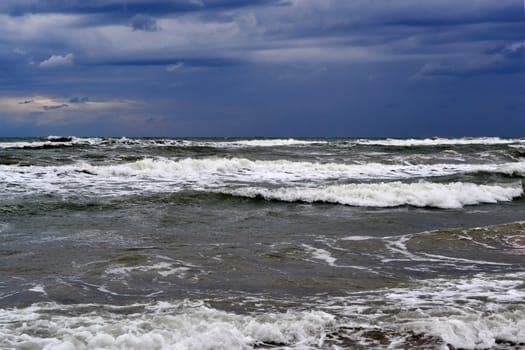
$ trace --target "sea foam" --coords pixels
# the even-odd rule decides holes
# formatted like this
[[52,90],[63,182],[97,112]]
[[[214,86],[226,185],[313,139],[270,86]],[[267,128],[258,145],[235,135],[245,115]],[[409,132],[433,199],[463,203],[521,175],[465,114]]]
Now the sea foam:
[[[186,189],[201,190],[234,189],[233,194],[251,196],[259,195],[271,199],[312,202],[319,201],[352,205],[375,206],[394,206],[407,204],[418,206],[454,207],[485,202],[490,203],[509,200],[520,195],[515,188],[510,196],[508,187],[497,185],[486,187],[467,183],[446,186],[437,184],[433,187],[424,183],[407,186],[395,181],[416,178],[430,179],[435,177],[482,172],[521,176],[525,175],[525,162],[514,162],[498,164],[391,164],[371,163],[355,164],[276,160],[252,160],[244,158],[229,158],[213,157],[176,159],[160,158],[147,158],[132,162],[103,165],[94,165],[83,162],[71,165],[51,166],[32,166],[0,165],[0,191],[5,195],[11,194],[48,193],[99,195],[122,195],[149,192],[175,192]],[[335,182],[363,180],[384,181],[394,181],[388,185],[331,185]],[[385,190],[384,194],[375,192]],[[305,187],[295,188],[300,184]],[[441,196],[438,191],[445,191]]]
[[460,208],[466,205],[471,205],[483,203],[495,203],[503,201],[509,201],[524,194],[521,183],[516,183],[512,185],[479,185],[471,183],[456,182],[446,184],[421,181],[414,183],[397,182],[335,185],[320,187],[289,187],[272,189],[257,187],[249,187],[220,191],[228,194],[252,198],[259,197],[269,200],[276,200],[290,202],[323,202],[354,206],[381,207],[392,207],[406,205],[421,207],[452,208]]
[[[43,348],[48,350],[69,349],[198,349],[251,349],[255,346],[278,344],[291,348],[299,344],[301,349],[312,349],[322,345],[325,336],[335,324],[335,316],[321,311],[291,311],[284,313],[266,313],[258,315],[244,315],[218,310],[197,302],[186,302],[177,303],[160,302],[152,305],[133,305],[129,307],[115,307],[100,305],[83,305],[69,306],[54,304],[36,304],[26,308],[1,310],[0,319],[0,337],[7,348]],[[65,317],[66,313],[73,313]]]
[[446,343],[456,348],[469,349],[486,349],[493,348],[497,342],[508,342],[516,344],[525,344],[525,308],[522,302],[525,296],[525,292],[522,288],[524,275],[521,273],[502,276],[493,276],[482,274],[460,280],[445,280],[439,279],[423,282],[421,286],[411,289],[396,289],[386,295],[392,302],[409,310],[417,310],[418,317],[414,317],[409,313],[399,315],[400,319],[404,321],[402,327],[417,332],[439,337]]
[[460,173],[489,172],[501,173],[510,175],[515,174],[521,175],[525,174],[525,162],[514,162],[498,164],[393,164],[371,163],[360,164],[328,163],[281,160],[253,160],[242,158],[186,158],[182,159],[148,158],[134,162],[116,165],[94,167],[90,166],[84,167],[89,171],[121,176],[132,176],[143,175],[163,178],[178,177],[186,175],[195,176],[224,175],[256,180],[285,180],[289,181],[309,179],[397,179],[417,177],[428,177],[452,175]]
[[354,141],[357,144],[366,145],[389,146],[407,147],[416,146],[443,146],[466,145],[502,145],[520,143],[525,142],[525,139],[506,139],[495,137],[482,137],[480,138],[445,138],[405,139],[395,139],[391,138],[383,139],[361,139]]

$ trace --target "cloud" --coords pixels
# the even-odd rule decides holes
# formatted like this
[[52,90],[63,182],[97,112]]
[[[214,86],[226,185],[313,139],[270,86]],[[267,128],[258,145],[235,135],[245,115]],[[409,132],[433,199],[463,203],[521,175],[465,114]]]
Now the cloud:
[[[293,108],[312,115],[327,106],[341,114],[372,97],[376,99],[396,100],[395,94],[403,92],[402,83],[417,85],[407,79],[416,71],[419,78],[450,76],[460,77],[498,73],[508,80],[514,79],[510,72],[523,71],[523,13],[516,0],[395,0],[265,0],[257,1],[235,0],[2,0],[0,6],[0,63],[4,69],[1,80],[5,95],[23,96],[6,107],[1,103],[1,114],[41,113],[50,121],[59,116],[98,114],[115,115],[126,109],[126,115],[158,115],[194,114],[179,112],[180,101],[175,102],[171,88],[177,84],[185,86],[176,95],[188,105],[210,105],[209,110],[201,112],[203,120],[214,114],[217,105],[246,106],[244,115],[266,115],[267,103],[258,102],[271,99],[275,115],[299,115]],[[363,85],[373,76],[380,77],[385,88],[370,92]],[[136,110],[126,99],[148,100],[148,108]],[[364,115],[376,103],[368,103],[360,111]],[[429,93],[429,100],[443,98],[439,93]],[[312,104],[297,103],[299,96]],[[170,96],[161,106],[156,100]],[[80,92],[90,95],[90,99],[74,94]],[[287,89],[293,85],[297,87],[293,93]],[[407,102],[406,110],[416,110]],[[322,91],[337,91],[332,96]],[[35,100],[25,105],[18,102]],[[48,98],[35,96],[36,92]],[[202,98],[204,86],[207,94]]]
[[157,25],[157,21],[153,18],[149,16],[141,14],[138,14],[133,17],[130,24],[133,29],[133,30],[138,31],[136,30],[147,31],[152,32],[160,30],[159,26]]
[[166,67],[166,70],[169,72],[173,72],[181,70],[184,66],[184,64],[183,62],[179,62],[175,64],[171,64]]
[[80,97],[76,96],[71,98],[67,101],[70,103],[84,103],[89,101],[89,98],[87,97]]
[[52,111],[66,108],[71,111],[97,111],[123,109],[133,109],[137,104],[137,102],[132,100],[117,100],[91,101],[86,97],[74,97],[69,99],[59,98],[53,98],[42,96],[34,96],[32,97],[0,97],[0,110],[3,111],[13,113],[28,113]]
[[28,128],[37,127],[42,127],[57,128],[69,126],[74,127],[79,127],[84,130],[85,126],[94,123],[111,123],[113,119],[122,113],[132,113],[141,107],[137,101],[131,100],[122,100],[114,99],[106,100],[90,101],[85,98],[78,98],[78,101],[85,101],[83,102],[67,102],[70,100],[77,100],[75,97],[71,99],[59,98],[54,98],[43,96],[25,96],[23,97],[0,97],[0,121],[7,126]]
[[16,46],[13,50],[13,54],[14,53],[18,55],[26,55],[27,53],[26,51],[21,49],[17,47]]
[[313,64],[426,60],[456,55],[472,56],[483,45],[498,46],[523,32],[522,13],[514,0],[472,0],[460,1],[446,0],[422,2],[418,0],[351,0],[266,0],[256,1],[234,0],[119,0],[93,1],[67,0],[46,1],[27,0],[6,0],[0,3],[0,13],[19,14],[19,18],[0,14],[0,39],[9,42],[13,38],[11,45],[24,48],[31,47],[31,54],[38,58],[51,51],[74,52],[76,57],[53,56],[41,63],[42,67],[80,62],[84,65],[131,65],[169,65],[179,61],[207,62],[256,63],[254,64],[300,62]]
[[70,105],[64,103],[63,104],[57,105],[50,105],[52,106],[45,105],[42,107],[45,111],[49,111],[54,110],[66,108]]
[[423,78],[445,76],[470,76],[490,74],[507,74],[525,71],[525,42],[515,42],[477,56],[465,61],[448,63],[430,62],[425,64],[415,76],[417,78]]
[[234,0],[112,0],[96,1],[74,0],[56,0],[52,1],[32,0],[3,0],[0,4],[0,13],[6,13],[15,16],[21,16],[30,13],[36,14],[43,13],[90,14],[117,13],[132,15],[143,13],[158,14],[164,15],[175,13],[181,13],[219,9],[231,9],[256,6],[279,5],[287,2],[282,0],[260,0],[256,1]]
[[40,62],[39,66],[45,68],[57,67],[62,66],[70,66],[74,64],[74,54],[70,53],[63,56],[59,55],[53,55],[49,58],[48,59],[41,62]]
[[523,60],[525,59],[525,42],[517,42],[506,46],[501,49],[501,54],[508,58]]

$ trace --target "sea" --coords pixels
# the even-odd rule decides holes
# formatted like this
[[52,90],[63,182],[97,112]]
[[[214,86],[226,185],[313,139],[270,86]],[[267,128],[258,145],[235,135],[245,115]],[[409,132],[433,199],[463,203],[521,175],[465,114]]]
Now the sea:
[[525,349],[525,139],[483,138],[370,139],[290,138],[99,138],[53,136],[38,138],[0,138],[0,349],[49,350],[101,349],[274,349]]

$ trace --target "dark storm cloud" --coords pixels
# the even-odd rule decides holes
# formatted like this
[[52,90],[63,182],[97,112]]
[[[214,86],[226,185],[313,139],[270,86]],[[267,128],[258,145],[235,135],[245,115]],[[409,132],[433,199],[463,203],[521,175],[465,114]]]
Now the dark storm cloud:
[[22,15],[30,13],[55,13],[78,14],[91,14],[118,13],[130,15],[141,14],[147,13],[153,15],[165,15],[173,13],[180,13],[205,10],[222,9],[231,9],[254,6],[279,5],[287,3],[283,0],[261,0],[257,1],[243,0],[153,0],[149,1],[141,0],[55,0],[51,1],[33,0],[4,0],[0,6],[0,11],[12,15]]
[[[458,1],[446,0],[421,2],[415,0],[379,1],[357,0],[350,1],[334,0],[264,0],[260,1],[238,0],[104,0],[83,1],[77,0],[38,1],[34,0],[8,0],[0,3],[0,11],[10,14],[67,14],[71,17],[64,21],[63,30],[43,35],[30,43],[33,49],[50,52],[72,52],[79,62],[118,62],[129,61],[131,65],[162,59],[169,61],[193,56],[202,59],[252,60],[264,51],[262,60],[282,57],[286,60],[308,59],[308,55],[298,54],[297,49],[322,52],[322,55],[311,55],[313,60],[330,59],[333,55],[344,61],[345,54],[334,52],[339,48],[347,49],[372,48],[369,57],[361,56],[363,60],[392,59],[392,56],[450,54],[450,44],[468,42],[461,50],[465,53],[488,49],[471,45],[477,41],[493,41],[492,46],[508,44],[516,40],[524,28],[522,4],[516,0],[500,0]],[[150,35],[139,52],[125,52],[125,60],[119,56],[125,49],[117,47],[138,41],[133,36],[123,37],[113,43],[102,40],[85,41],[86,33],[68,33],[63,31],[80,26],[99,31],[90,38],[109,36],[107,25],[127,26],[138,32],[165,32],[172,36]],[[160,19],[171,19],[173,14],[181,14],[180,21],[184,21],[185,27],[161,28]],[[75,52],[74,47],[80,47],[86,54]],[[179,38],[188,41],[177,44]],[[285,54],[295,50],[294,54]]]
[[[363,125],[361,135],[369,128],[405,125],[410,128],[437,106],[449,106],[456,116],[493,112],[501,114],[515,105],[522,116],[521,102],[509,101],[509,96],[494,97],[496,86],[519,85],[525,71],[523,37],[525,25],[522,1],[516,0],[259,0],[48,0],[0,0],[0,62],[4,68],[0,78],[0,95],[13,98],[3,102],[22,120],[19,115],[37,110],[49,115],[76,114],[94,120],[106,120],[109,114],[123,112],[111,122],[116,126],[133,121],[147,121],[151,115],[159,116],[156,131],[168,133],[168,124],[180,126],[179,133],[189,132],[185,125],[196,126],[190,132],[198,136],[199,131],[213,134],[213,126],[238,133],[248,132],[247,120],[252,120],[254,133],[267,124],[266,135],[282,128],[300,127],[315,133],[323,123],[314,120],[329,115],[335,132],[343,132],[339,125]],[[444,91],[455,91],[454,97],[472,93],[472,101],[490,95],[495,104],[476,107],[479,111],[454,106]],[[133,100],[138,102],[122,107],[118,104],[103,112],[93,101]],[[348,119],[370,116],[374,123]],[[473,84],[468,90],[446,84]],[[17,102],[32,100],[36,103],[23,105]],[[36,104],[37,99],[56,101]],[[422,129],[432,124],[419,122]],[[174,123],[186,117],[183,124]],[[89,114],[80,113],[90,107]]]

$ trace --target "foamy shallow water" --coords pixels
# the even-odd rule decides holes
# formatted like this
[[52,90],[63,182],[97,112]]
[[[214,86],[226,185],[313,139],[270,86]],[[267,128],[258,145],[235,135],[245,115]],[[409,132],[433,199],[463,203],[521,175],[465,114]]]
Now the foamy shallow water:
[[[83,349],[239,349],[265,348],[280,349],[401,348],[413,347],[447,349],[451,347],[464,349],[519,348],[525,341],[525,307],[522,303],[525,293],[523,282],[524,274],[510,274],[495,276],[480,274],[462,280],[435,279],[396,288],[369,291],[331,298],[316,296],[307,300],[274,301],[265,297],[236,299],[237,304],[245,305],[244,312],[224,311],[210,306],[209,301],[156,302],[118,306],[94,304],[64,305],[53,303],[40,303],[22,308],[1,310],[0,331],[4,348]],[[222,300],[226,304],[234,300]]]

